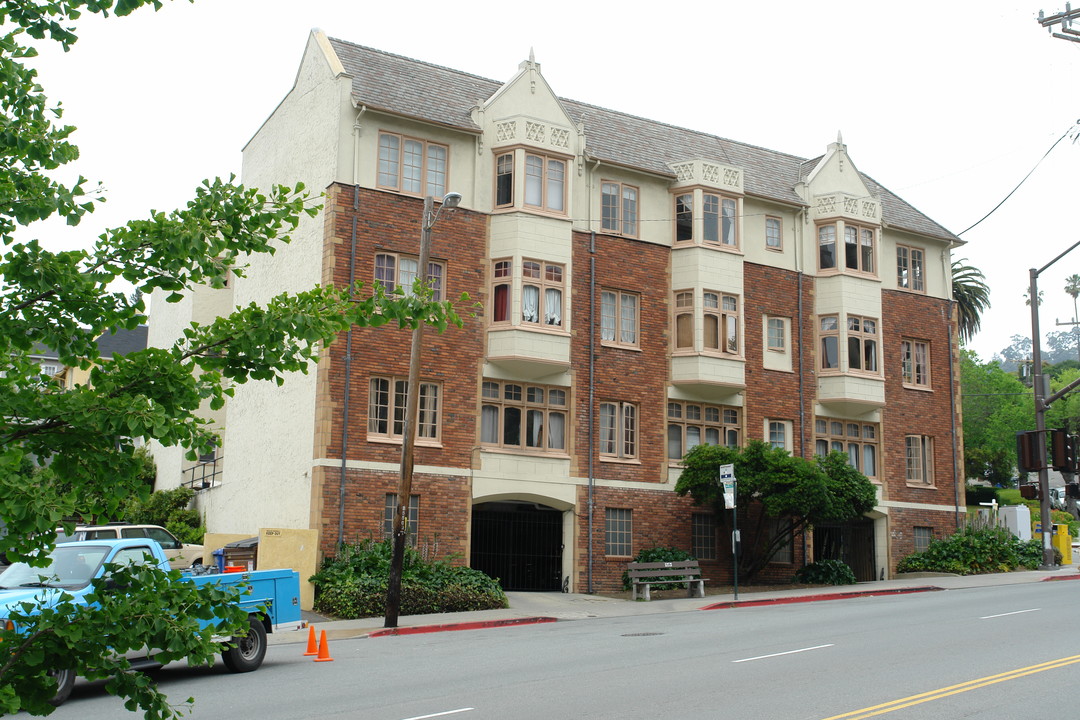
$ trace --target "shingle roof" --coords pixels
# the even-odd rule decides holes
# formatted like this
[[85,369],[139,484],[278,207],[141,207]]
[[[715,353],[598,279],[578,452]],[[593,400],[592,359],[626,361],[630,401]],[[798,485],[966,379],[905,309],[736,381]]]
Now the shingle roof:
[[[671,177],[669,163],[698,158],[711,159],[745,169],[744,190],[749,194],[791,204],[806,204],[793,189],[814,161],[701,132],[662,123],[560,97],[569,117],[584,125],[589,158]],[[492,96],[504,83],[332,38],[328,40],[351,79],[353,100],[368,107],[474,133],[481,131],[470,115],[474,106]],[[950,241],[959,241],[958,237],[867,176],[862,175],[869,189],[881,198],[883,221],[890,226]]]
[[121,356],[132,352],[146,349],[148,328],[146,325],[141,325],[132,330],[119,329],[115,332],[101,335],[97,340],[98,350],[102,359],[110,359],[117,356]]

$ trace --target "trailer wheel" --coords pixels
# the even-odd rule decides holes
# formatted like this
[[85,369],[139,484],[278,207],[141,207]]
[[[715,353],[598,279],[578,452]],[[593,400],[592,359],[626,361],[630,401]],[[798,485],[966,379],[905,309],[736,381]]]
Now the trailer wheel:
[[52,706],[59,706],[65,702],[69,697],[72,691],[76,677],[75,671],[71,669],[54,670],[49,674],[55,678],[58,684],[56,692],[49,702]]
[[229,671],[237,673],[254,671],[261,665],[266,653],[267,645],[266,630],[258,617],[249,615],[249,628],[247,634],[233,637],[230,642],[232,646],[222,652],[222,660]]

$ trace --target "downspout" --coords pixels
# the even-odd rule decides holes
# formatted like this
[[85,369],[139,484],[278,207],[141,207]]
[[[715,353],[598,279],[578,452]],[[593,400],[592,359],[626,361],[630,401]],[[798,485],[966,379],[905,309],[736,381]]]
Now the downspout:
[[593,594],[593,567],[594,557],[593,544],[594,522],[594,457],[595,443],[594,420],[595,384],[595,276],[595,230],[590,230],[590,284],[589,331],[588,430],[588,528],[587,593]]
[[952,439],[952,458],[954,493],[955,497],[954,522],[957,529],[961,529],[960,496],[960,485],[957,481],[958,459],[957,446],[958,442],[957,429],[956,380],[954,367],[953,328],[953,321],[955,301],[950,301],[948,307],[948,335],[949,339],[948,346],[950,389],[950,415]]
[[[798,212],[796,226],[796,245],[797,299],[797,341],[798,353],[797,357],[798,369],[799,422],[800,426],[799,442],[800,442],[799,454],[801,458],[806,458],[805,443],[805,392],[803,326],[804,311],[803,294],[803,266],[804,236],[803,225],[805,221],[805,207]],[[803,566],[807,565],[807,534],[804,530],[801,534]]]

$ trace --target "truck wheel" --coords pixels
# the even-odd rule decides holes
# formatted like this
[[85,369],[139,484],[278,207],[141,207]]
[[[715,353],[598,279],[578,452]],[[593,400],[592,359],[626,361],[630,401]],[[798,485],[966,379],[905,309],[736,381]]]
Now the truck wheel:
[[259,618],[253,616],[249,618],[249,628],[247,634],[243,636],[234,636],[231,641],[234,646],[229,648],[222,652],[222,660],[229,671],[237,673],[254,671],[262,664],[267,648],[267,640],[265,628]]
[[52,671],[50,675],[56,679],[58,686],[55,695],[48,701],[52,706],[59,706],[65,702],[69,697],[72,691],[76,677],[75,671],[70,669]]

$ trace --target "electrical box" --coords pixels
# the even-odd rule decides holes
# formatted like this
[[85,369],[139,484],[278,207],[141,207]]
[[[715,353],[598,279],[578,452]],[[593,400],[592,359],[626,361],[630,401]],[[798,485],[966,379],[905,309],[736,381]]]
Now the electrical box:
[[1004,506],[999,509],[999,514],[1005,527],[1015,536],[1022,541],[1032,540],[1031,527],[1031,516],[1030,509],[1025,505],[1017,505],[1015,506]]

